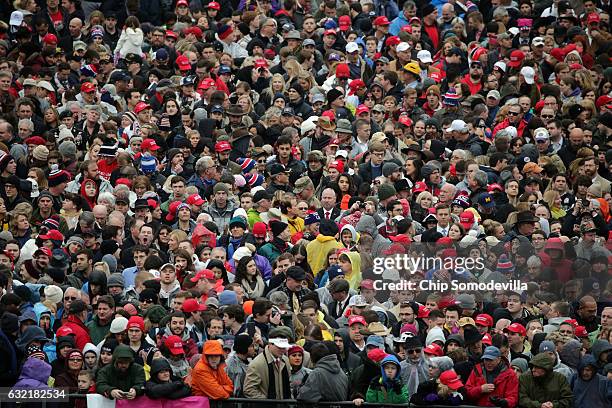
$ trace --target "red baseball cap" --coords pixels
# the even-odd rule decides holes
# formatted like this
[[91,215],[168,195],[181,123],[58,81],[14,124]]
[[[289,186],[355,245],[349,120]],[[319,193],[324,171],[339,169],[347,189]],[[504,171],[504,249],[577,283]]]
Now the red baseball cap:
[[[596,105],[597,109],[601,109],[602,106],[605,106],[612,102],[612,97],[608,95],[603,95],[599,97],[598,97],[596,101]],[[26,144],[28,139],[26,139]]]
[[423,352],[426,354],[435,356],[440,357],[444,355],[444,352],[441,346],[435,343],[433,343],[423,349]]
[[485,333],[487,334],[483,335],[482,342],[484,344],[490,346],[492,345],[492,337],[489,333]]
[[189,34],[193,34],[199,39],[201,39],[203,35],[203,33],[201,29],[197,26],[191,26],[193,27],[188,27],[183,30],[183,34],[186,36]]
[[[173,336],[169,336],[164,340],[164,344],[173,355],[179,355],[184,354],[183,343],[180,337],[175,335],[171,335]],[[189,300],[195,300],[193,299],[186,299],[185,303]]]
[[389,19],[385,16],[380,16],[376,18],[375,18],[373,22],[373,25],[376,26],[381,26],[390,25],[390,23]]
[[137,328],[144,332],[145,325],[144,320],[142,317],[138,316],[131,316],[128,321],[127,328],[128,329],[133,328]]
[[601,21],[600,16],[596,13],[590,13],[587,17],[587,24],[598,23]]
[[189,6],[189,4],[188,0],[178,0],[176,4],[176,7],[183,6]]
[[369,113],[370,111],[369,107],[365,105],[359,105],[356,110],[356,116],[358,116],[364,113]]
[[522,324],[518,323],[512,323],[511,325],[507,327],[504,331],[508,332],[517,333],[521,335],[522,336],[526,336],[526,330],[524,326]]
[[84,82],[81,86],[80,90],[84,93],[91,93],[96,91],[96,87],[93,83],[89,82]]
[[[143,111],[148,109],[152,109],[152,107],[148,104],[145,102],[141,102],[138,102],[134,109],[134,112],[137,114]],[[141,144],[141,148],[142,150],[142,146]],[[144,145],[144,140],[143,143]]]
[[576,337],[581,338],[586,338],[590,335],[589,334],[587,331],[585,326],[577,326],[574,333]]
[[460,220],[460,224],[467,230],[468,230],[473,226],[474,222],[474,214],[472,211],[468,211],[466,210],[461,213],[459,218]]
[[178,206],[183,203],[180,201],[175,201],[171,203],[170,202],[168,209],[168,213],[166,216],[166,220],[170,222],[174,220],[175,216],[176,215]]
[[359,315],[353,315],[349,317],[348,321],[348,325],[349,327],[355,324],[361,324],[365,326],[367,326],[367,323],[364,317]]
[[419,193],[427,190],[427,187],[425,183],[421,181],[415,183],[412,189],[412,193]]
[[186,201],[188,205],[197,205],[199,206],[205,203],[206,201],[198,194],[193,194],[189,196]]
[[363,279],[359,287],[364,289],[368,289],[373,290],[374,288],[374,284],[372,280],[370,279],[365,279],[364,281]]
[[212,9],[219,11],[221,8],[220,4],[219,3],[215,1],[211,1],[210,3],[209,1],[207,8]]
[[567,323],[571,325],[575,328],[579,325],[576,319],[568,319],[564,321],[563,322],[563,323]]
[[58,43],[58,39],[57,36],[51,33],[47,33],[42,39],[42,42],[46,44],[56,44]]
[[225,141],[220,141],[215,144],[215,152],[219,153],[222,152],[231,150],[231,145],[229,142]]
[[261,222],[257,222],[253,225],[252,232],[253,236],[258,237],[265,237],[267,233],[267,227],[265,223],[260,221]]
[[266,68],[269,66],[268,62],[264,59],[256,59],[254,63],[254,68]]
[[345,15],[338,17],[338,25],[341,31],[346,31],[350,28],[351,22],[351,20],[350,16],[346,15]]
[[206,90],[214,86],[216,86],[216,81],[211,78],[205,78],[200,84],[197,89],[201,89]]
[[332,29],[329,29],[324,31],[323,36],[331,35],[336,36],[337,36],[337,34],[336,30]]
[[493,325],[493,318],[488,314],[479,314],[475,319],[476,326],[477,325],[479,325],[487,327],[492,327]]
[[70,335],[76,335],[72,328],[71,328],[67,326],[62,326],[57,330],[56,335],[58,337],[62,337]]
[[344,167],[344,162],[337,160],[335,160],[329,163],[328,168],[332,168],[336,169],[339,173],[343,173]]
[[525,59],[525,55],[522,51],[518,50],[515,50],[511,52],[510,57],[510,61],[507,65],[514,68],[518,68],[521,64],[524,59]]
[[488,192],[491,193],[496,190],[497,190],[503,193],[504,189],[501,185],[497,183],[493,183],[488,186],[487,189]]
[[175,61],[180,71],[187,71],[191,69],[191,65],[188,59],[185,55],[181,55],[177,57]]
[[64,241],[64,237],[62,233],[57,230],[51,229],[45,234],[43,234],[39,235],[39,239],[40,237],[43,241],[46,240],[51,240]]
[[385,45],[389,47],[393,45],[398,45],[401,41],[399,37],[397,36],[391,36],[390,38],[389,36],[385,42]]
[[191,298],[185,300],[182,306],[182,311],[185,312],[192,313],[196,311],[204,311],[207,309],[206,305],[198,302],[197,299]]
[[399,123],[408,127],[412,126],[413,125],[413,121],[406,115],[403,115],[399,117],[398,121]]
[[208,269],[204,269],[197,272],[195,276],[191,278],[191,282],[197,282],[201,279],[215,280],[215,275],[213,271]]
[[178,36],[174,31],[170,30],[166,30],[165,35],[166,33],[166,37],[168,37],[176,39],[178,38]]
[[[155,140],[150,138],[147,138],[142,141],[141,145],[141,149],[142,151],[149,150],[155,151],[160,149],[161,147],[157,144]],[[139,102],[139,104],[141,103],[143,102]]]
[[430,311],[430,310],[425,307],[427,306],[421,305],[420,305],[418,309],[417,319],[418,318],[425,318],[429,317]]
[[35,255],[39,253],[43,253],[42,254],[47,256],[50,257],[52,256],[52,253],[50,249],[46,247],[40,247],[34,252],[34,256]]

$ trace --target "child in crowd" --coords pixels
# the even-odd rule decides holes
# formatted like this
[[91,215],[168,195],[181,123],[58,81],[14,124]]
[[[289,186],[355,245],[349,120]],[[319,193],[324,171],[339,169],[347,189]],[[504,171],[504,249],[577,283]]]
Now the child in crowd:
[[381,376],[375,377],[370,384],[366,396],[366,402],[371,403],[379,403],[404,404],[408,402],[409,397],[406,385],[402,383],[400,375],[401,369],[399,361],[395,356],[390,355],[381,360]]

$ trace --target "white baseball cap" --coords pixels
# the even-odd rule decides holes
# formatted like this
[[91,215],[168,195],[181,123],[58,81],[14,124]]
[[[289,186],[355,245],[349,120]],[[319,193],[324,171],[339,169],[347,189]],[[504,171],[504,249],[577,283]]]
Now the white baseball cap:
[[269,343],[274,345],[280,348],[287,349],[288,349],[292,346],[291,345],[287,339],[283,338],[272,338],[274,339],[269,339]]
[[544,39],[541,37],[534,37],[532,41],[532,45],[536,46],[544,46],[545,44]]
[[501,70],[501,71],[505,73],[507,68],[506,63],[502,61],[499,61],[494,64],[494,67],[496,67]]
[[420,50],[417,55],[417,59],[423,63],[432,63],[433,61],[431,55],[431,53],[427,50]]
[[462,120],[458,119],[457,120],[453,120],[451,124],[446,130],[447,133],[454,132],[452,131],[466,132],[468,131],[466,122]]
[[398,52],[402,52],[407,51],[410,49],[410,45],[406,42],[401,42],[397,45],[396,50]]
[[526,66],[521,69],[520,74],[525,78],[525,82],[528,84],[534,84],[535,82],[535,71],[532,67]]
[[549,138],[549,133],[547,129],[542,127],[541,128],[537,128],[534,133],[534,136],[535,140],[548,140]]
[[359,48],[356,42],[349,42],[345,47],[346,52],[348,53],[352,53],[358,51]]

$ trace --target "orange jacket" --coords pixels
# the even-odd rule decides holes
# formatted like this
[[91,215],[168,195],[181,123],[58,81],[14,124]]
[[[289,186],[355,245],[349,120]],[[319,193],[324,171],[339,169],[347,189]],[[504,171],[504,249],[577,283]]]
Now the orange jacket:
[[191,385],[194,396],[204,396],[214,400],[228,399],[232,394],[234,387],[232,381],[225,372],[225,363],[221,363],[216,370],[209,366],[206,355],[219,355],[223,356],[223,351],[219,341],[207,341],[204,346],[202,356],[191,373],[192,379]]

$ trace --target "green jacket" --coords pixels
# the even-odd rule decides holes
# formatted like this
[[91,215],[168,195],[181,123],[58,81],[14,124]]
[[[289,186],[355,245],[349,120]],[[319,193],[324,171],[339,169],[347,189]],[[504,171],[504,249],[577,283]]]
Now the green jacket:
[[247,211],[247,216],[249,227],[249,229],[252,229],[254,224],[257,222],[261,222],[262,221],[261,217],[261,213],[260,213],[256,210],[257,209],[251,208]]
[[99,324],[99,319],[97,315],[94,315],[93,319],[86,324],[86,326],[89,331],[90,337],[94,345],[99,344],[105,337],[110,330],[111,321],[109,321],[107,325],[101,326]]
[[371,403],[403,404],[408,403],[409,398],[408,387],[404,384],[398,383],[396,387],[391,389],[386,389],[383,384],[381,375],[375,378],[374,378],[370,384],[366,394],[366,402]]
[[[127,393],[133,387],[136,391],[138,396],[143,395],[144,393],[145,375],[144,368],[140,365],[133,362],[134,358],[134,354],[128,345],[120,345],[115,348],[113,354],[112,363],[99,370],[97,374],[96,389],[97,392],[109,398],[111,391],[118,389]],[[126,372],[120,372],[115,368],[116,360],[120,358],[131,359],[131,364]]]
[[280,250],[274,245],[271,243],[267,243],[262,246],[262,248],[261,246],[257,252],[258,254],[267,258],[271,265],[274,263],[274,262],[281,254]]
[[554,408],[569,408],[573,406],[573,393],[564,375],[553,371],[553,360],[547,355],[541,352],[531,359],[529,366],[543,368],[548,372],[541,378],[534,378],[530,370],[519,377],[519,407],[530,408],[540,408],[542,403],[549,401],[553,403]]

